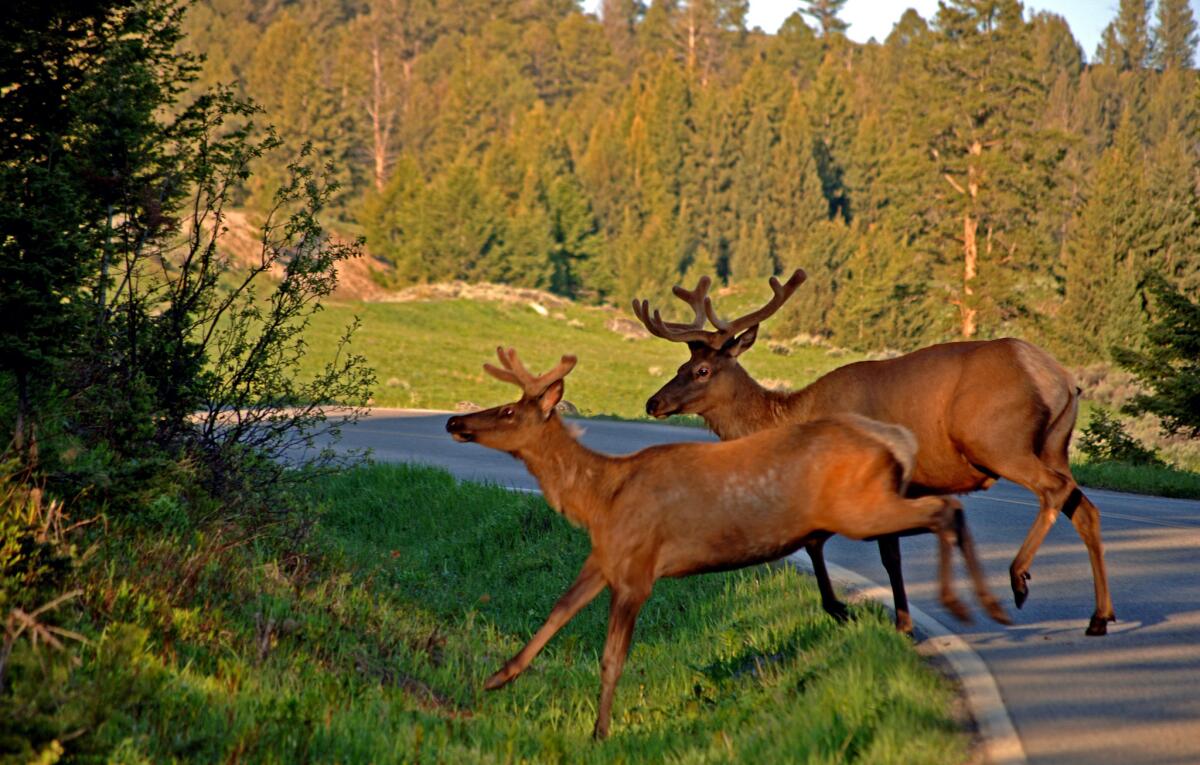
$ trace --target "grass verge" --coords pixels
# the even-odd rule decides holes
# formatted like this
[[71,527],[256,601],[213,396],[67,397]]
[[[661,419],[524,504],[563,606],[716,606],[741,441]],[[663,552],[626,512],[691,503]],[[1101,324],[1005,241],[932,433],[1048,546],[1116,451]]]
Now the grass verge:
[[52,743],[25,749],[23,761],[64,751],[73,761],[157,762],[671,762],[959,763],[968,742],[950,713],[954,694],[946,681],[926,666],[878,607],[861,606],[857,621],[841,627],[824,615],[810,581],[786,566],[661,582],[643,612],[615,705],[613,737],[601,745],[590,741],[606,612],[603,595],[559,634],[526,674],[500,692],[484,693],[481,683],[533,633],[587,554],[587,540],[534,496],[456,482],[442,471],[402,466],[377,466],[348,472],[317,486],[312,498],[325,508],[305,551],[280,554],[258,539],[236,543],[163,517],[152,527],[113,528],[79,574],[84,591],[73,626],[89,636],[77,668],[62,660],[49,668],[21,642],[9,672],[11,708],[0,710],[0,760],[24,734]]
[[1200,499],[1200,474],[1167,466],[1132,465],[1119,462],[1105,462],[1091,463],[1083,462],[1072,464],[1072,472],[1077,481],[1086,487],[1090,487],[1176,498]]

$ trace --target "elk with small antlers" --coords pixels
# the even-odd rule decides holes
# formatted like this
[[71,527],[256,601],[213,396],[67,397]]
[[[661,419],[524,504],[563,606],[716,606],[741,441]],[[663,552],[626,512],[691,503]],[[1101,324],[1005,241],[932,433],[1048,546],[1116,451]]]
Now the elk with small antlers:
[[[762,388],[740,365],[737,358],[754,344],[759,324],[775,313],[807,278],[798,268],[784,284],[771,277],[772,298],[761,308],[731,321],[720,320],[707,293],[712,281],[704,276],[692,292],[676,286],[673,292],[695,312],[692,323],[667,322],[644,300],[633,300],[633,311],[652,334],[667,340],[686,343],[692,353],[673,379],[648,399],[645,411],[656,418],[683,412],[698,414],[723,441],[787,423],[800,423],[840,413],[852,413],[905,427],[916,436],[919,448],[907,496],[959,494],[987,488],[1002,476],[1027,488],[1039,497],[1039,514],[1010,566],[1010,581],[1018,609],[1028,597],[1029,566],[1034,555],[1060,512],[1070,518],[1087,547],[1093,575],[1096,606],[1085,634],[1105,635],[1108,622],[1115,620],[1104,563],[1099,511],[1080,489],[1070,471],[1067,449],[1077,415],[1078,389],[1070,374],[1045,352],[1030,343],[1014,338],[939,344],[888,360],[856,362],[832,371],[800,391],[780,392]],[[912,628],[901,570],[898,538],[884,535],[877,543],[893,589],[898,629],[907,632]],[[819,538],[807,544],[826,610],[844,620],[846,611],[831,589]],[[706,317],[716,330],[705,329]]]
[[935,532],[939,537],[941,600],[953,615],[965,620],[969,614],[952,591],[950,546],[956,539],[982,605],[993,618],[1008,623],[1003,610],[988,590],[963,520],[961,504],[954,498],[902,496],[916,444],[905,429],[850,415],[769,430],[731,443],[684,443],[652,447],[628,456],[614,457],[594,452],[579,443],[554,409],[564,393],[563,379],[577,361],[568,355],[551,371],[536,377],[527,371],[513,350],[499,348],[500,367],[484,364],[486,372],[523,390],[519,401],[447,420],[446,429],[458,441],[475,442],[520,458],[538,481],[548,503],[590,534],[592,549],[577,578],[527,645],[484,683],[487,690],[499,688],[521,674],[551,637],[606,586],[611,590],[609,626],[601,664],[601,690],[594,736],[607,736],[614,691],[627,655],[636,618],[657,579],[742,567],[778,558],[814,539],[839,533],[858,540],[918,528]]

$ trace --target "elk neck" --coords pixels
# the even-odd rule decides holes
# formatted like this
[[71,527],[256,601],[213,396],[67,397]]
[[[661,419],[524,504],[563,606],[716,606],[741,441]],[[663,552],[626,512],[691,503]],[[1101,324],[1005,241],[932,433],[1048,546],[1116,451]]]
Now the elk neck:
[[532,444],[513,453],[517,458],[521,459],[537,480],[547,502],[570,521],[590,529],[598,511],[610,503],[617,484],[613,479],[617,462],[614,458],[592,451],[577,440],[573,426],[564,424],[558,414],[553,414],[545,424]]
[[764,387],[755,380],[742,367],[738,366],[729,372],[739,376],[737,382],[733,387],[733,395],[715,404],[700,414],[714,433],[723,441],[735,439],[769,428],[784,424],[805,422],[820,414],[813,411],[816,406],[816,397],[812,386],[796,391],[776,391]]

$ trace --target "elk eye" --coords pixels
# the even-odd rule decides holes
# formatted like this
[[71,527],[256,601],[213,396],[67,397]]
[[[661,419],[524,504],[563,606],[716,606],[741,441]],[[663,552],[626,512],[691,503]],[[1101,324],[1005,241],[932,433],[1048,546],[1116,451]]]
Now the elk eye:
[[696,376],[700,378],[704,378],[710,375],[710,369],[707,367],[699,367],[696,371]]
[[514,411],[512,407],[505,407],[501,412],[501,416],[506,418],[510,418],[514,415]]

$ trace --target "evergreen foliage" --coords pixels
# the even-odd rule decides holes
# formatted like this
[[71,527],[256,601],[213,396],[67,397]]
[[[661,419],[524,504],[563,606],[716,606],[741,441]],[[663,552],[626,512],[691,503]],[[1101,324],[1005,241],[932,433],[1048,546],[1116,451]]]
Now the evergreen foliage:
[[[724,282],[766,272],[765,251],[777,270],[803,266],[813,275],[797,299],[810,302],[786,324],[845,346],[906,348],[937,340],[1021,334],[1078,360],[1107,358],[1112,344],[1139,344],[1147,319],[1145,277],[1157,272],[1191,295],[1200,287],[1200,244],[1194,190],[1200,186],[1194,20],[1185,1],[1122,0],[1093,61],[1087,63],[1065,20],[1009,0],[948,0],[930,20],[908,11],[881,45],[847,41],[838,1],[805,1],[775,35],[745,28],[745,0],[605,1],[597,19],[565,1],[377,0],[360,4],[201,0],[185,20],[187,46],[209,57],[196,88],[224,80],[268,106],[290,152],[311,139],[315,157],[341,165],[330,207],[347,229],[366,233],[371,252],[393,263],[398,284],[458,278],[497,280],[620,305],[710,268]],[[273,153],[254,163],[255,179],[240,186],[241,203],[260,210],[283,179],[286,163]],[[298,28],[305,39],[285,44]]]
[[1156,26],[1154,34],[1153,64],[1160,69],[1192,69],[1197,43],[1197,26],[1189,0],[1158,0],[1156,6]]
[[1158,417],[1164,430],[1172,434],[1181,434],[1189,438],[1200,438],[1200,305],[1160,279],[1151,286],[1156,315],[1147,332],[1145,350],[1118,349],[1114,351],[1118,362],[1134,373],[1150,392],[1136,396],[1126,407],[1130,414],[1150,413]]
[[823,37],[828,37],[832,35],[844,35],[849,25],[838,17],[847,0],[802,0],[803,8],[801,12],[809,16],[819,25]]

